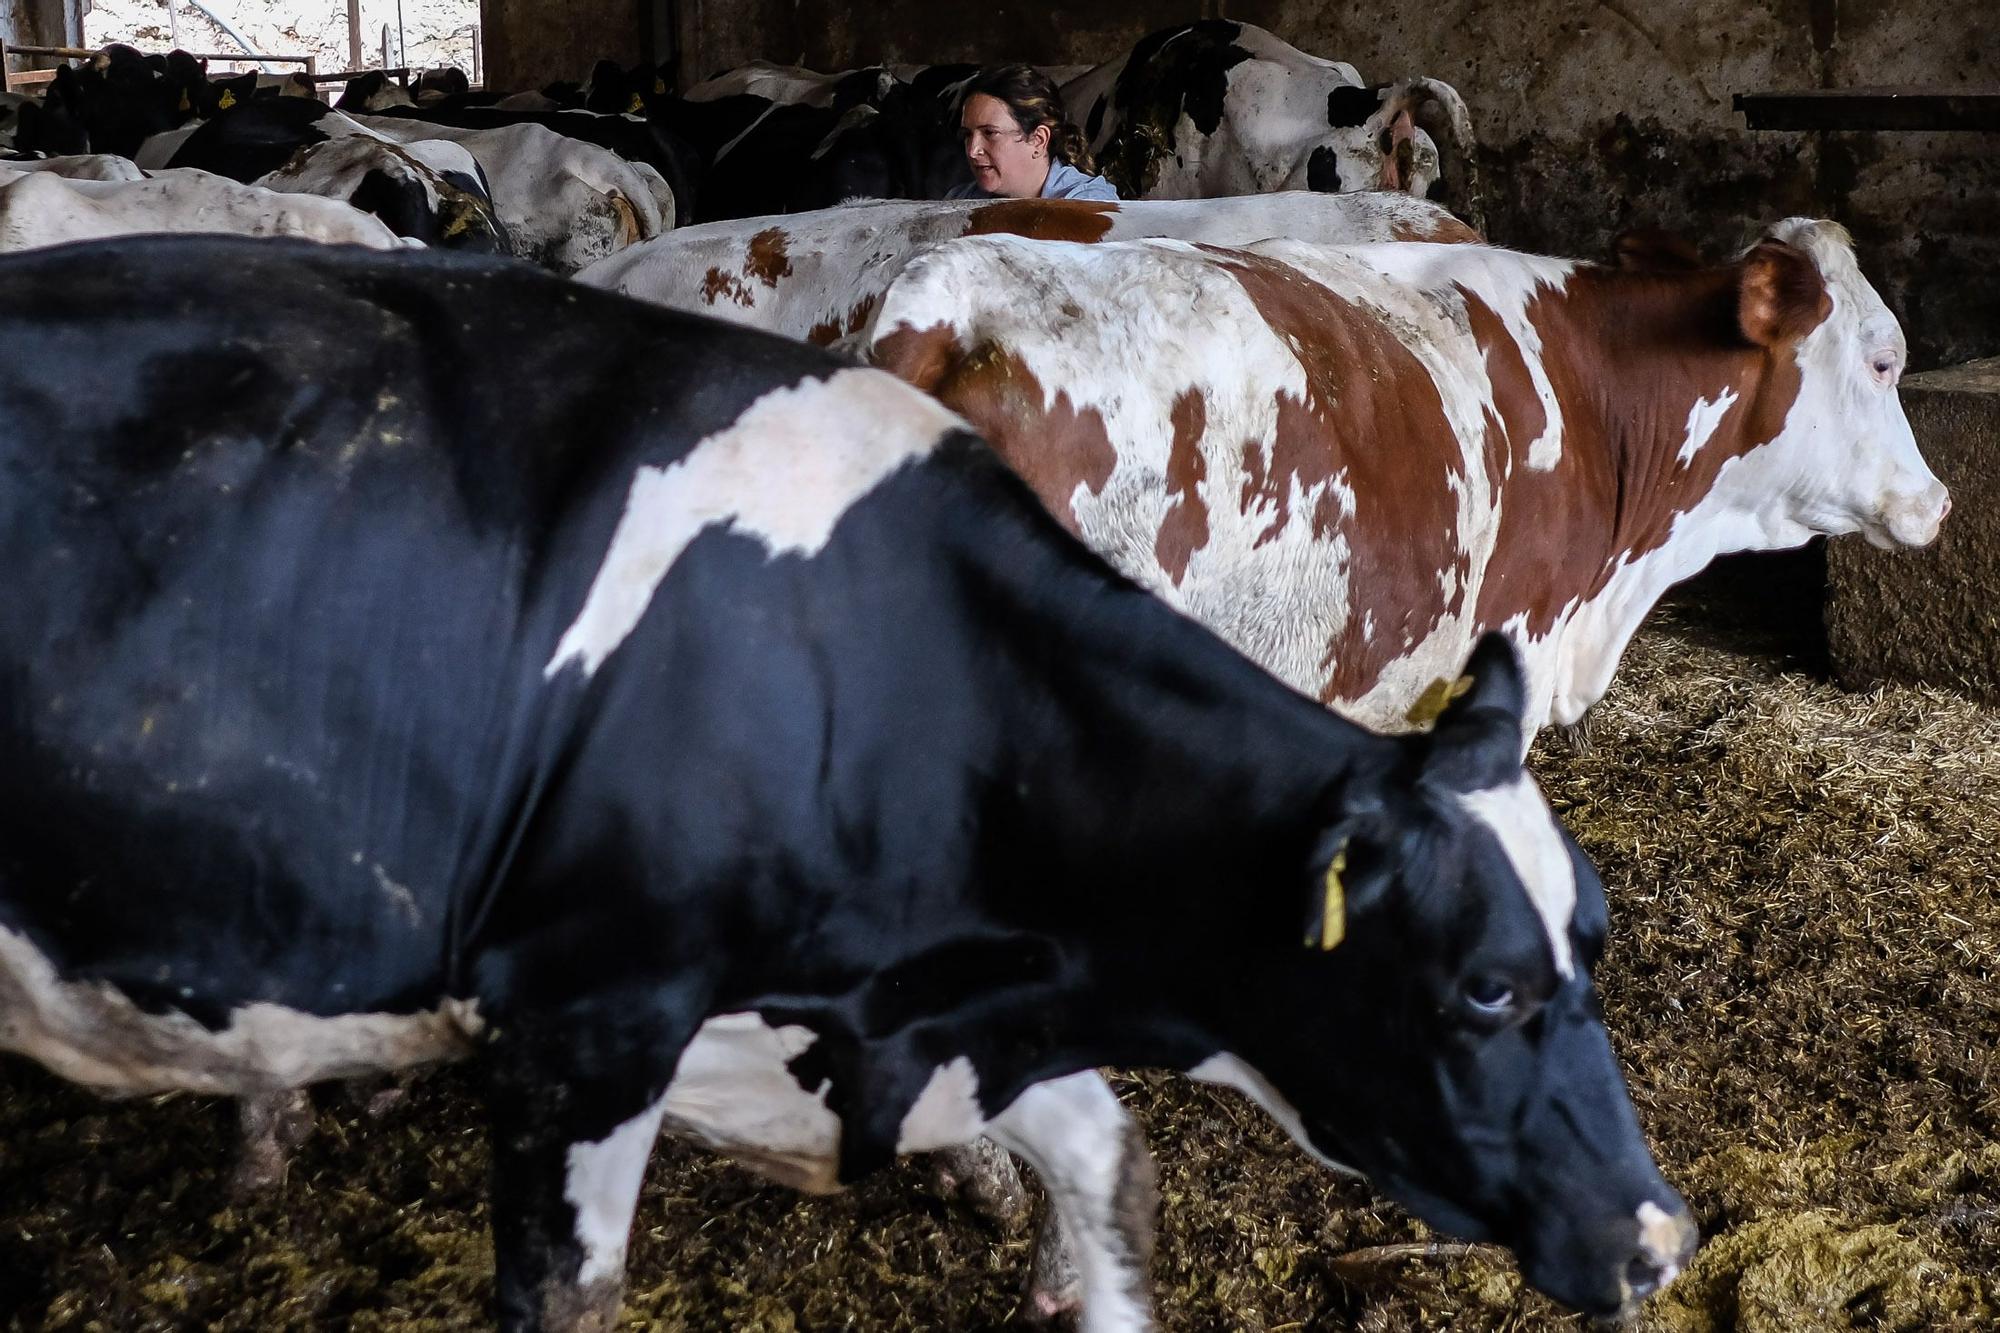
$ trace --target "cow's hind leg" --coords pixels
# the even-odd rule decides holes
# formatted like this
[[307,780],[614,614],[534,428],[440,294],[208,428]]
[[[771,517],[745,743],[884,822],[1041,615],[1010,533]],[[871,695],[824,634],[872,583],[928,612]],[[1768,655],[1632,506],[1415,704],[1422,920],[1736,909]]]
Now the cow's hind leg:
[[1154,1169],[1137,1126],[1099,1075],[1089,1071],[1030,1087],[989,1125],[990,1136],[1028,1161],[1040,1175],[1077,1268],[1081,1290],[1080,1324],[1085,1333],[1130,1333],[1151,1328],[1149,1271],[1158,1206]]
[[488,1089],[493,1159],[492,1225],[494,1230],[498,1324],[508,1333],[606,1333],[616,1325],[624,1288],[626,1249],[636,1203],[664,1110],[664,1090],[679,1050],[650,1048],[606,1062],[607,1051],[590,1041],[527,1040],[516,1029],[493,1053]]

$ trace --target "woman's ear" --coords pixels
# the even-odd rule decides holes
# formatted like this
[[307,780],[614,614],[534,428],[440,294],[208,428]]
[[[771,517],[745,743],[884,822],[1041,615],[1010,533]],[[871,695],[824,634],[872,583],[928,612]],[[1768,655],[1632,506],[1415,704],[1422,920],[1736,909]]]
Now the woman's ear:
[[1053,131],[1051,125],[1045,123],[1040,125],[1028,136],[1029,142],[1037,156],[1047,154],[1052,138]]

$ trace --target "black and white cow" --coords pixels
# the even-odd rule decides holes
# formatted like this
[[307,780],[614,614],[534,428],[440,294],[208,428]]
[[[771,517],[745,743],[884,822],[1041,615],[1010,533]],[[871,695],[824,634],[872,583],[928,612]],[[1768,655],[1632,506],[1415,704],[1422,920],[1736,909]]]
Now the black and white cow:
[[301,148],[351,135],[402,145],[421,164],[434,168],[460,162],[456,180],[447,174],[446,183],[466,194],[488,185],[494,215],[512,253],[566,274],[628,245],[669,231],[675,220],[675,201],[665,181],[650,167],[528,122],[474,130],[397,117],[354,116],[299,99],[270,99],[239,106],[203,124],[153,137],[138,154],[140,166],[193,166],[242,180],[257,180],[285,166]]
[[805,1188],[829,1189],[897,1155],[991,1135],[1035,1164],[1065,1217],[1085,1273],[1087,1328],[1145,1328],[1150,1174],[1136,1130],[1093,1069],[1104,1064],[1170,1066],[1246,1090],[1314,1154],[1359,1168],[1440,1227],[1513,1245],[1537,1286],[1587,1311],[1617,1311],[1686,1262],[1693,1228],[1648,1156],[1599,1017],[1590,976],[1606,930],[1601,886],[1517,762],[1521,673],[1498,640],[1475,653],[1466,692],[1429,735],[1385,739],[1342,721],[1119,577],[1072,539],[957,417],[892,378],[797,344],[565,283],[517,265],[430,252],[396,258],[273,243],[144,238],[0,260],[0,552],[13,592],[0,602],[0,1045],[105,1090],[253,1094],[448,1057],[477,1056],[491,1105],[500,1322],[506,1329],[608,1327],[644,1164],[662,1123]]
[[1159,30],[1140,40],[1131,51],[1072,80],[1062,90],[1068,113],[1082,127],[1100,169],[1127,198],[1203,198],[1299,189],[1329,192],[1387,189],[1425,196],[1441,177],[1437,146],[1414,118],[1428,107],[1440,108],[1461,153],[1471,154],[1474,138],[1464,102],[1451,86],[1423,77],[1369,87],[1352,65],[1307,54],[1260,27],[1212,18]]
[[270,190],[340,199],[378,218],[395,233],[430,246],[493,254],[509,253],[509,239],[491,201],[483,175],[470,155],[456,145],[426,140],[400,145],[357,133],[300,148],[282,167],[257,178],[256,184]]

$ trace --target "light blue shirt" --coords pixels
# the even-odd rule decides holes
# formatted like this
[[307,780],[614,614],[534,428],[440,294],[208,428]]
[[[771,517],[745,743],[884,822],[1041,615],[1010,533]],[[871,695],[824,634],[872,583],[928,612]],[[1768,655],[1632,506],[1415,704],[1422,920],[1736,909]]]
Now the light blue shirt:
[[[1075,199],[1117,202],[1120,198],[1112,184],[1102,177],[1088,174],[1067,163],[1053,161],[1040,196],[1046,199]],[[944,196],[948,199],[966,199],[997,198],[971,182],[951,188]]]

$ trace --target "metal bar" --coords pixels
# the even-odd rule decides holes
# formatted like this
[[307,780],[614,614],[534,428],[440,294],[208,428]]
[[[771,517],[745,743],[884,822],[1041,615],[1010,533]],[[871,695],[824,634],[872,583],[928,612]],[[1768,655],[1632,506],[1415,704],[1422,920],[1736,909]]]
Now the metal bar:
[[349,49],[349,69],[358,71],[362,65],[362,40],[360,0],[347,0],[348,45]]
[[[314,56],[256,52],[231,53],[201,52],[188,53],[198,59],[210,59],[232,61],[252,60],[294,63],[303,66],[313,63]],[[84,48],[15,45],[10,43],[5,46],[6,54],[27,56],[58,57],[68,59],[89,59],[98,55],[100,50]]]
[[379,72],[388,76],[406,79],[409,71],[405,68],[389,68],[377,71],[369,70],[355,70],[316,74],[312,76],[314,84],[348,83],[366,73]]
[[1861,88],[1737,94],[1733,98],[1734,109],[1744,115],[1749,130],[1815,130],[1982,131],[2000,130],[2000,88],[1941,89],[1904,87],[1865,87]]
[[176,0],[164,0],[170,32],[170,41],[175,49],[182,49],[182,45]]

